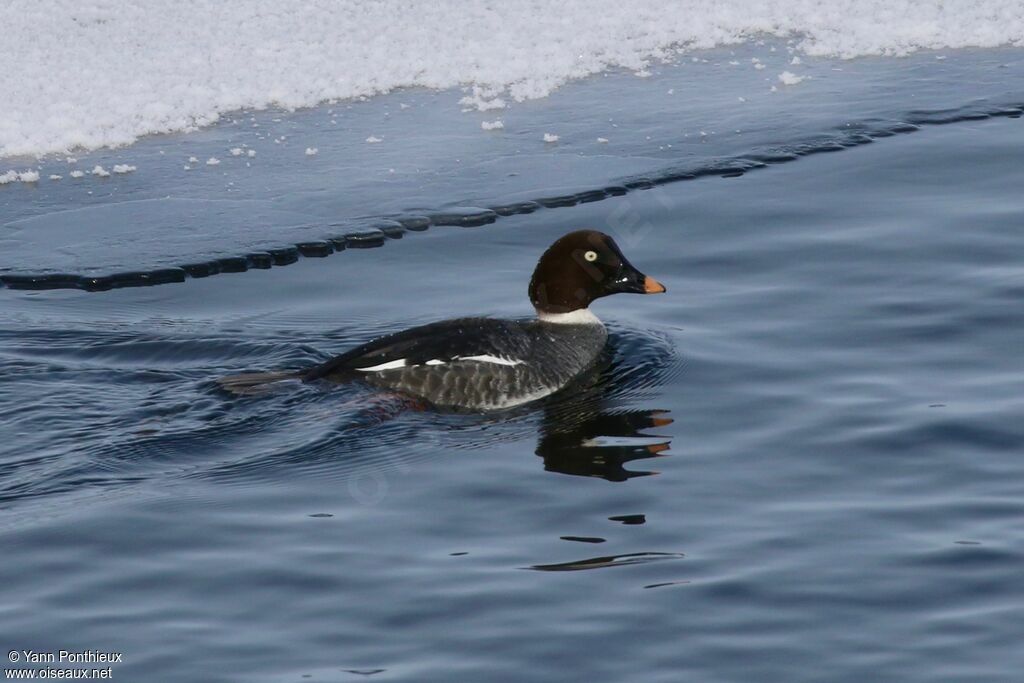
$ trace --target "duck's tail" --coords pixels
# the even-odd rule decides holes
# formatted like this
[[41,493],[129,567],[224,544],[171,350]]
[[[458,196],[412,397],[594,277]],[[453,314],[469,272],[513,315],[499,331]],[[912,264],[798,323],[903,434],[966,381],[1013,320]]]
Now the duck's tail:
[[221,388],[235,395],[242,396],[259,395],[275,389],[279,383],[287,381],[301,381],[304,373],[291,371],[276,371],[278,372],[248,373],[233,375],[221,378],[217,381]]

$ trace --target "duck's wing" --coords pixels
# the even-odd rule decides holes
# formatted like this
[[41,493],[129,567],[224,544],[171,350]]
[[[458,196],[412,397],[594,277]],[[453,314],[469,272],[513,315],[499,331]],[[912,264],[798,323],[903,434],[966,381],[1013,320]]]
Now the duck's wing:
[[530,335],[525,332],[522,324],[511,321],[486,318],[465,318],[439,322],[412,328],[372,340],[311,369],[302,376],[305,381],[324,379],[340,381],[406,368],[445,365],[451,370],[458,366],[484,362],[500,365],[518,365],[526,362],[530,356],[532,345]]

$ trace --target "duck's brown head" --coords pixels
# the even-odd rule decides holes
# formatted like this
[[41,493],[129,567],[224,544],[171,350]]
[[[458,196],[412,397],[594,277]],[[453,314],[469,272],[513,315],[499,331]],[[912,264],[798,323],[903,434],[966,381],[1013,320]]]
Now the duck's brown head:
[[597,298],[618,293],[652,294],[665,292],[666,288],[654,279],[643,274],[631,265],[610,236],[594,230],[583,230],[566,234],[551,245],[539,260],[531,280],[529,290],[530,299],[539,315],[557,315],[585,309]]

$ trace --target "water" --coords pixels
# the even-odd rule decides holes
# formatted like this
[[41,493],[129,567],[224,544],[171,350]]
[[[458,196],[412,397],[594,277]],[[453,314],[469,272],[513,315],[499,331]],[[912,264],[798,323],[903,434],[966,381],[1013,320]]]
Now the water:
[[[113,680],[210,681],[382,680],[1017,681],[1024,664],[1024,592],[1019,571],[1024,555],[1022,300],[1023,139],[1020,119],[999,118],[937,126],[728,178],[713,176],[523,215],[474,229],[437,226],[370,249],[263,270],[104,292],[0,290],[0,548],[0,642],[9,649],[118,651]],[[234,372],[306,366],[385,331],[469,313],[526,315],[526,282],[537,256],[554,237],[583,225],[610,231],[633,263],[668,286],[667,296],[606,298],[594,306],[613,331],[607,363],[569,395],[505,415],[481,417],[394,411],[361,389],[300,387],[242,400],[221,395],[212,380]],[[644,159],[608,160],[622,177],[656,165]],[[762,137],[797,144],[785,127],[767,126]],[[126,270],[130,245],[108,249]],[[50,214],[27,202],[16,216]]]

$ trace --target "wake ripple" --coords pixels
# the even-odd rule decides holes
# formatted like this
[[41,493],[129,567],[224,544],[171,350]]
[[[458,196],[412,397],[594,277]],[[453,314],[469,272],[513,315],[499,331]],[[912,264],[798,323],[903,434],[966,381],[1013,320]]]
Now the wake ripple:
[[375,476],[456,450],[479,449],[505,442],[545,440],[553,428],[569,433],[601,412],[651,400],[650,392],[680,368],[670,341],[656,332],[613,329],[606,362],[576,384],[540,402],[496,414],[470,415],[407,410],[408,404],[362,386],[294,383],[260,396],[234,397],[219,389],[217,377],[250,368],[300,368],[325,360],[318,348],[337,348],[336,332],[309,339],[299,347],[282,332],[241,340],[219,336],[160,339],[123,330],[0,332],[0,402],[13,408],[0,417],[0,429],[7,437],[0,447],[0,507],[59,496],[194,479],[234,484],[307,476],[342,481],[371,471]]

